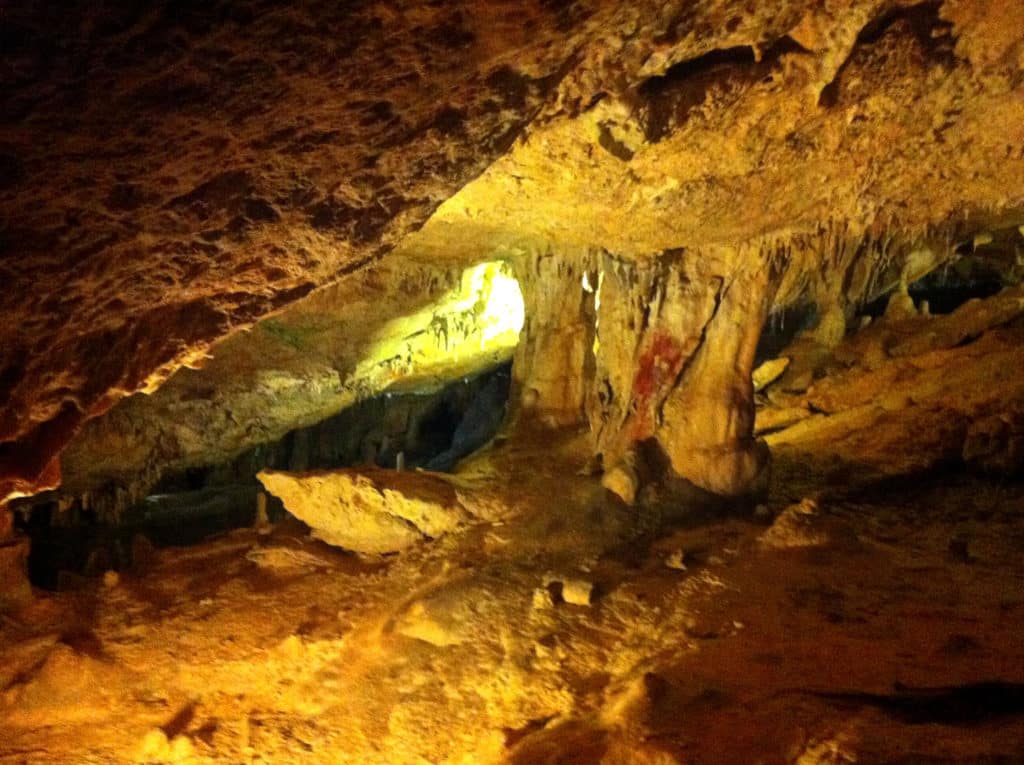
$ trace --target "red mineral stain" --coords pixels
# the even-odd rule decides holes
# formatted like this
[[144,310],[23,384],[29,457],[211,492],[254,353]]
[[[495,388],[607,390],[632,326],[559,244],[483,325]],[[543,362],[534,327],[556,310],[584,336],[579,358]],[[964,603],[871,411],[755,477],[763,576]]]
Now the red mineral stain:
[[663,397],[667,390],[677,376],[683,360],[682,348],[673,337],[665,333],[658,333],[653,338],[649,347],[641,356],[633,385],[633,399],[636,404],[636,419],[633,429],[633,438],[640,439],[647,437],[653,430],[653,421],[652,402]]

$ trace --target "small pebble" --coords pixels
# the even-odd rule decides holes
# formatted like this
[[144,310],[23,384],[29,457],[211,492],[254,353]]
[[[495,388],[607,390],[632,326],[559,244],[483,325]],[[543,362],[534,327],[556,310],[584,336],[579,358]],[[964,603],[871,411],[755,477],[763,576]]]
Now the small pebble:
[[562,597],[565,602],[576,605],[585,606],[590,606],[592,603],[594,587],[592,583],[584,580],[573,579],[563,581],[562,586]]
[[685,555],[682,550],[676,550],[669,555],[665,560],[665,564],[668,568],[676,570],[684,571],[688,568],[684,562]]

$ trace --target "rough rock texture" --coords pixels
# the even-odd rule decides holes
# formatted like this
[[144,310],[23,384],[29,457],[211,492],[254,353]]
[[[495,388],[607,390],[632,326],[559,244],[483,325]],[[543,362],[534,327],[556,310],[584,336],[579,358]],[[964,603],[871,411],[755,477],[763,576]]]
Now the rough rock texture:
[[0,540],[0,612],[8,610],[31,599],[32,593],[29,581],[27,567],[27,559],[29,552],[29,544],[27,539],[16,539],[12,540]]
[[468,518],[452,482],[435,473],[368,470],[344,470],[340,471],[293,474],[275,471],[263,471],[257,476],[269,492],[281,498],[289,512],[311,527],[315,536],[331,544],[358,552],[373,553],[395,552],[422,541],[451,531]]
[[[523,333],[514,357],[514,430],[451,479],[413,473],[264,476],[340,545],[403,554],[365,560],[308,539],[308,527],[241,529],[194,548],[153,550],[99,581],[58,575],[58,593],[29,592],[24,579],[26,547],[0,507],[0,759],[34,764],[145,761],[681,765],[685,763],[1024,762],[1024,585],[1021,469],[1024,415],[1022,295],[1019,287],[939,317],[914,302],[911,285],[947,264],[971,282],[966,256],[1000,250],[1008,283],[1024,273],[1024,5],[1017,0],[661,0],[326,2],[76,2],[3,9],[0,45],[0,500],[65,481],[64,492],[144,492],[163,472],[220,462],[381,390],[425,388],[512,356],[519,324],[490,323],[496,280],[475,281],[479,263],[520,281]],[[762,327],[800,306],[817,318],[783,353],[790,366],[756,394],[752,374]],[[774,451],[774,479],[755,516],[690,484],[728,495],[763,487],[762,431]],[[887,293],[888,309],[865,327],[861,314]],[[649,483],[659,470],[690,480]]]
[[500,522],[536,500],[533,495],[517,496],[516,489],[521,478],[508,470],[497,470],[495,462],[487,460],[488,450],[484,449],[460,465],[457,474],[444,474],[422,469],[411,471],[363,467],[298,472],[263,469],[256,477],[268,491],[281,499],[288,511],[311,528],[314,536],[330,544],[359,553],[387,553],[405,550],[420,542],[433,540],[471,523]]
[[228,461],[250,447],[275,441],[293,429],[313,424],[379,391],[435,390],[447,380],[485,369],[510,358],[516,345],[522,309],[520,296],[502,264],[487,264],[462,271],[405,263],[395,269],[383,263],[351,276],[343,285],[322,290],[285,312],[219,344],[201,370],[182,370],[152,395],[130,397],[105,416],[90,421],[61,457],[64,497],[92,495],[90,505],[109,505],[115,511],[140,500],[164,473]]
[[[757,413],[757,429],[765,434],[773,453],[843,475],[853,471],[877,477],[904,474],[962,462],[1005,476],[1017,475],[1024,464],[1024,382],[1020,374],[1024,360],[1024,287],[1013,287],[985,300],[972,300],[946,316],[887,316],[852,335],[825,357],[816,355],[815,381],[801,393],[786,393],[784,377],[767,390],[767,400]],[[799,340],[786,355],[797,352]]]
[[[0,347],[0,463],[5,495],[58,482],[56,455],[82,424],[132,390],[155,388],[176,366],[199,363],[211,341],[386,254],[400,265],[413,256],[434,264],[581,252],[635,261],[673,257],[693,286],[695,315],[720,282],[723,301],[673,406],[666,405],[665,447],[675,470],[715,489],[748,485],[760,459],[750,440],[749,342],[769,305],[727,287],[767,270],[766,295],[778,306],[810,294],[840,328],[855,303],[948,259],[951,246],[997,226],[1012,230],[1024,221],[1024,118],[1021,7],[1012,0],[951,0],[919,3],[855,0],[818,4],[789,0],[746,9],[724,0],[686,1],[413,5],[399,10],[371,3],[337,7],[312,1],[288,8],[164,4],[143,13],[129,4],[9,13],[4,119],[0,128],[4,337]],[[695,424],[686,414],[710,401],[726,417]],[[549,377],[546,384],[576,402],[583,388]],[[696,438],[696,464],[686,466],[685,441]],[[695,318],[672,342],[692,342]],[[581,337],[558,342],[586,350]]]
[[566,256],[553,251],[521,259],[516,275],[523,286],[526,319],[514,362],[515,388],[512,394],[513,410],[551,426],[575,424],[581,420],[588,391],[587,365],[594,339],[593,299],[581,286],[589,265],[586,255]]
[[605,13],[598,8],[551,9],[540,3],[414,5],[403,9],[366,2],[343,4],[312,1],[275,8],[259,3],[115,4],[5,9],[3,119],[0,128],[0,190],[4,331],[0,350],[0,463],[4,495],[56,482],[54,456],[80,425],[135,389],[153,389],[177,367],[196,363],[213,340],[377,258],[510,144],[558,82],[580,46],[593,39]]
[[241,529],[198,547],[158,550],[148,567],[126,572],[108,587],[86,582],[76,591],[50,594],[0,624],[0,758],[35,765],[168,761],[181,750],[184,762],[206,765],[243,762],[420,765],[424,762],[483,765],[639,765],[845,763],[1016,763],[1024,760],[1024,563],[1023,486],[958,474],[837,485],[801,460],[790,466],[802,485],[780,484],[767,499],[763,520],[723,512],[699,497],[667,496],[637,509],[624,507],[589,476],[578,475],[586,444],[548,433],[532,442],[511,441],[480,457],[480,471],[513,476],[503,495],[520,507],[502,522],[475,524],[385,559],[363,559],[331,549],[286,524],[270,530]]

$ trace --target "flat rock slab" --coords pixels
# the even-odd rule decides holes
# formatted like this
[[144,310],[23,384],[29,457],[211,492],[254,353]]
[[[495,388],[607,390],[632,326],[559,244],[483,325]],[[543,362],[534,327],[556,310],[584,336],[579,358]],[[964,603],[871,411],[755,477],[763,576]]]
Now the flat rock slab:
[[288,511],[310,526],[315,536],[330,544],[363,553],[385,553],[399,551],[424,540],[452,531],[469,517],[459,498],[454,485],[442,475],[428,472],[402,472],[370,468],[298,473],[263,471],[257,476],[269,492],[280,498]]

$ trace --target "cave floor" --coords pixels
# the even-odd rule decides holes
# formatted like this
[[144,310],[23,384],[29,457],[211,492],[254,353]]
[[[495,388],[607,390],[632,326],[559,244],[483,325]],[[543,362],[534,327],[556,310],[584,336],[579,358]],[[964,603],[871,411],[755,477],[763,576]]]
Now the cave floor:
[[298,524],[240,530],[194,547],[156,551],[133,570],[56,594],[40,594],[22,611],[4,619],[0,634],[0,763],[190,762],[301,763],[1007,763],[1024,762],[1024,485],[954,471],[839,487],[797,465],[781,465],[766,507],[721,507],[697,496],[646,494],[644,510],[627,508],[579,471],[579,443],[571,439],[509,442],[481,454],[468,468],[503,481],[517,508],[504,522],[482,523],[394,556],[361,559],[309,539]]

